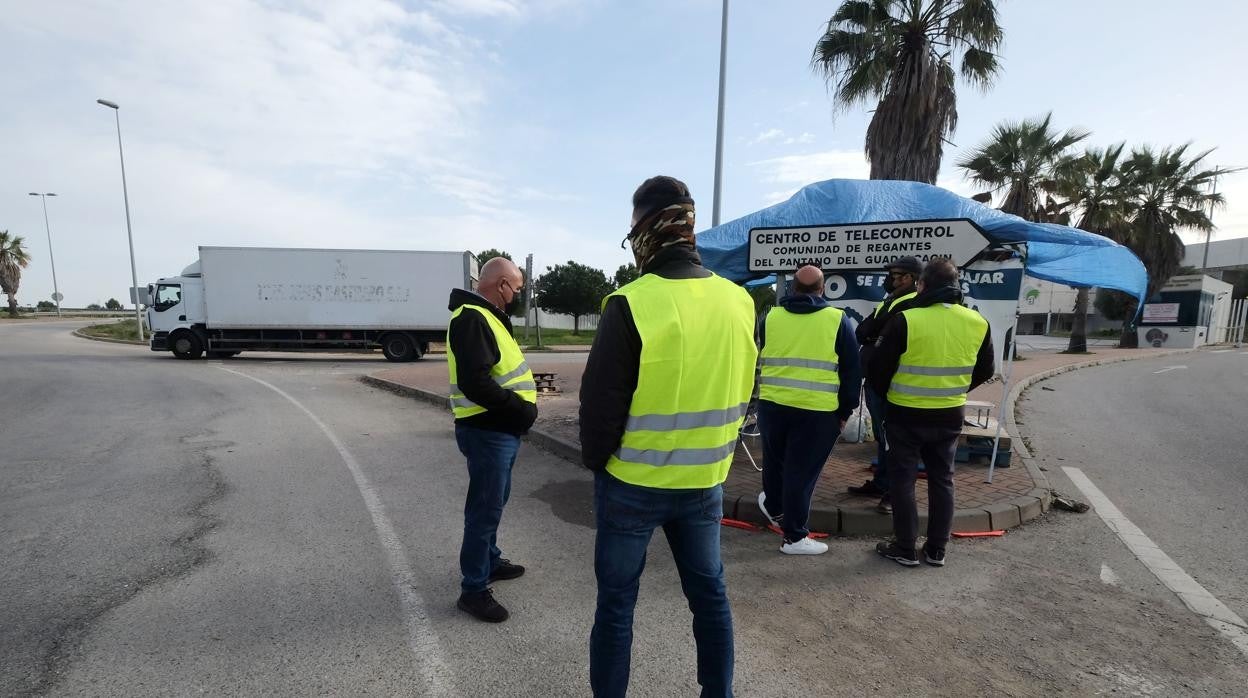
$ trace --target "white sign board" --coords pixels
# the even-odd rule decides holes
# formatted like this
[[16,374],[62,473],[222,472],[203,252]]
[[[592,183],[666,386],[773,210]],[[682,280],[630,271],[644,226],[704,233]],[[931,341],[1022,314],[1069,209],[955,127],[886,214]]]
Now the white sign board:
[[1160,323],[1177,322],[1180,307],[1180,303],[1146,303],[1143,309],[1142,322],[1147,323]]
[[922,261],[941,258],[949,259],[958,267],[963,267],[992,242],[968,219],[909,221],[783,228],[758,228],[750,230],[748,270],[759,272],[790,272],[810,263],[825,270],[857,270],[878,269],[900,257],[913,256]]

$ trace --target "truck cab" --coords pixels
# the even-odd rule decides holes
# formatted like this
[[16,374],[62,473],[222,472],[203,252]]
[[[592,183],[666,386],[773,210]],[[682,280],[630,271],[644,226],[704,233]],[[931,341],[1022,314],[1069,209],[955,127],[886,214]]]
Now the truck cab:
[[180,276],[163,278],[148,286],[148,293],[151,300],[147,308],[147,322],[151,333],[150,348],[154,351],[171,351],[177,357],[192,358],[203,350],[203,330],[206,319],[202,279],[198,261],[185,269]]

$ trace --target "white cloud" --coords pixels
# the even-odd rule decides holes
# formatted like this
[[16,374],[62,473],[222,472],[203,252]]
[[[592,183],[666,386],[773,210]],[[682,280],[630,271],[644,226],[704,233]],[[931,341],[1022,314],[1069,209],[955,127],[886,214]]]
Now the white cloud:
[[[505,243],[608,259],[608,252],[580,242],[571,232],[515,211],[517,201],[560,200],[560,194],[516,187],[489,172],[487,156],[473,150],[495,67],[482,54],[482,41],[446,23],[436,5],[414,9],[390,0],[272,3],[261,0],[221,0],[209,3],[138,3],[127,6],[88,0],[77,3],[26,3],[7,8],[0,41],[14,58],[0,78],[0,92],[27,95],[0,114],[0,129],[9,134],[0,179],[0,209],[11,213],[2,224],[27,237],[35,258],[24,276],[20,302],[47,297],[52,288],[41,209],[25,192],[40,188],[61,194],[49,207],[60,287],[69,306],[124,297],[130,280],[112,114],[92,101],[99,96],[120,102],[140,284],[178,272],[194,258],[196,246],[218,244],[449,249],[500,246],[500,221],[507,221]],[[543,10],[558,1],[506,4]]]
[[814,134],[808,132],[804,132],[798,136],[788,137],[782,143],[786,145],[801,144],[809,144],[814,142],[815,138]]
[[523,12],[523,3],[513,0],[433,0],[432,5],[438,9],[453,14],[516,17]]
[[748,144],[753,145],[763,144],[774,141],[783,137],[784,133],[781,129],[771,128],[760,133]]
[[765,203],[772,204],[785,200],[802,187],[814,182],[837,178],[864,179],[869,176],[869,167],[861,151],[848,151],[832,150],[799,155],[785,156],[749,163],[760,171],[760,180],[767,185],[783,185],[782,189],[772,191],[764,195]]
[[430,0],[429,5],[437,11],[452,15],[488,17],[518,18],[526,15],[571,10],[584,9],[585,0]]

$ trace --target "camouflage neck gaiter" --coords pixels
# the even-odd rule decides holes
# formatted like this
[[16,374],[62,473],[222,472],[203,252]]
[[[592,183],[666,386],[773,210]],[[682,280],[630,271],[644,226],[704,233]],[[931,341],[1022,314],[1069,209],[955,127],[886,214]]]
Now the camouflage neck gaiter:
[[694,204],[671,204],[655,212],[639,222],[636,228],[637,232],[630,239],[635,258],[637,269],[644,273],[646,266],[661,249],[677,244],[694,243],[695,209]]

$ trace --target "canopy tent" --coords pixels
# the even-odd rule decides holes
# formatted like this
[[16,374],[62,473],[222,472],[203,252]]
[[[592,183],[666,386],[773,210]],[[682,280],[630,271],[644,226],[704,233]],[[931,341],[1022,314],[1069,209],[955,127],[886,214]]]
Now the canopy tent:
[[1129,249],[1102,236],[1065,226],[1030,222],[928,184],[893,180],[831,180],[807,185],[788,200],[705,231],[696,237],[704,266],[737,283],[765,277],[765,273],[748,271],[749,231],[754,228],[834,225],[876,222],[969,218],[995,243],[1027,242],[1026,272],[1030,276],[1075,287],[1103,287],[1134,294],[1142,305],[1148,285],[1145,267]]

